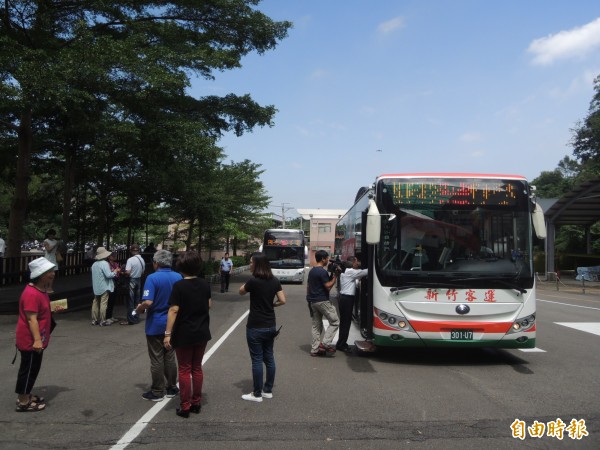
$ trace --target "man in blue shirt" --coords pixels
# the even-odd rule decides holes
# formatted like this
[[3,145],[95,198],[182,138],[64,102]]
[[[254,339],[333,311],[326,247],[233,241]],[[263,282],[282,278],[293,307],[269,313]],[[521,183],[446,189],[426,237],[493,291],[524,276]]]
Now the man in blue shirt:
[[230,277],[231,272],[233,268],[233,262],[229,257],[229,253],[225,253],[224,257],[222,259],[220,264],[221,278],[221,293],[228,292],[229,283]]
[[155,272],[147,277],[144,286],[142,301],[136,308],[138,315],[147,312],[145,329],[151,366],[152,385],[150,390],[141,395],[144,399],[155,402],[162,401],[166,393],[166,397],[174,397],[179,391],[176,385],[177,381],[177,366],[174,348],[165,349],[163,344],[166,327],[170,296],[174,283],[182,279],[181,275],[171,270],[172,260],[172,253],[166,250],[158,250],[153,256],[153,264]]

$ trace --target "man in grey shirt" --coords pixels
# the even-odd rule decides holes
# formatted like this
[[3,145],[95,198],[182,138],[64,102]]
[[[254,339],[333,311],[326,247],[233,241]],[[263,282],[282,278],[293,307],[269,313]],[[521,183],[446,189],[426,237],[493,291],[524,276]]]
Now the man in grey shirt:
[[125,273],[129,278],[129,296],[127,306],[127,322],[121,322],[122,325],[133,325],[139,323],[139,318],[135,312],[135,309],[141,300],[141,279],[145,269],[145,263],[140,254],[140,247],[136,243],[130,246],[131,257],[126,262]]

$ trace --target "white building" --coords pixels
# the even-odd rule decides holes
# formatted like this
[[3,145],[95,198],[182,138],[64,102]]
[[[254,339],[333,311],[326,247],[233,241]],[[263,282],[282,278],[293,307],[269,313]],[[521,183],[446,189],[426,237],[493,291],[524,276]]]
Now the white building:
[[330,256],[334,255],[335,231],[336,225],[340,218],[344,216],[347,211],[336,209],[297,209],[297,211],[304,221],[309,221],[309,232],[307,236],[310,256],[309,260],[312,267],[316,264],[314,253],[318,250],[324,250],[328,252]]

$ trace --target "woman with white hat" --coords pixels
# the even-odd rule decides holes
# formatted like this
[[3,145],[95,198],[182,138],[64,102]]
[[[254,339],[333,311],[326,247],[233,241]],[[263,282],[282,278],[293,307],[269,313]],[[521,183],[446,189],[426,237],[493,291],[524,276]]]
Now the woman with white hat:
[[52,324],[50,301],[47,291],[55,276],[55,265],[44,257],[40,257],[29,263],[30,275],[30,281],[21,295],[19,302],[19,316],[16,329],[16,345],[21,355],[21,359],[15,391],[18,395],[16,412],[34,412],[43,410],[46,406],[43,398],[31,393],[41,367],[43,351],[49,344]]
[[120,272],[119,266],[112,271],[108,259],[111,253],[103,247],[98,247],[96,251],[95,261],[91,268],[94,297],[92,308],[92,325],[108,326],[112,325],[112,321],[107,320],[106,315],[108,303],[109,293],[114,291],[114,284],[113,280]]

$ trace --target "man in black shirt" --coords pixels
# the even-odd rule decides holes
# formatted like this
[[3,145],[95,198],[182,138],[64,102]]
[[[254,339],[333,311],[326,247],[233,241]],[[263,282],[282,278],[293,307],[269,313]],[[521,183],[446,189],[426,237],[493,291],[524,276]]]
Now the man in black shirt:
[[[312,323],[312,333],[311,356],[322,356],[335,353],[336,349],[331,344],[339,326],[339,320],[334,306],[329,299],[329,292],[338,279],[335,273],[330,277],[325,267],[329,264],[329,256],[327,252],[323,250],[318,250],[315,254],[317,265],[312,268],[308,275],[307,288],[307,300],[311,311]],[[323,320],[323,316],[328,320],[329,326],[324,331]]]

